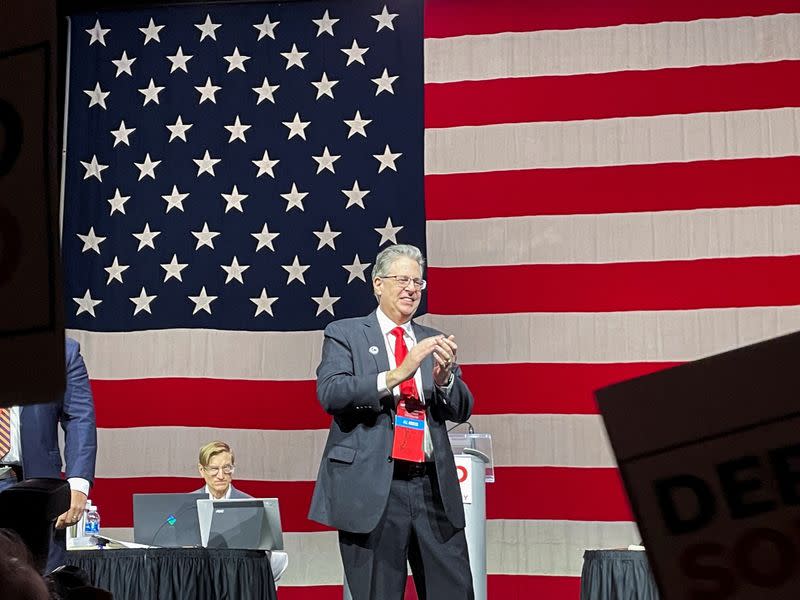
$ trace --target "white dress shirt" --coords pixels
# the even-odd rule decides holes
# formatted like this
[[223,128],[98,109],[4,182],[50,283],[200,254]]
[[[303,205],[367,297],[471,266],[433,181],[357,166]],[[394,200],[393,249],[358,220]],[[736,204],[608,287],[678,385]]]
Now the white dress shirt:
[[[232,486],[230,485],[229,485],[225,493],[221,499],[230,499],[231,495]],[[205,491],[208,495],[210,500],[211,499],[219,499],[212,495],[212,493],[207,484],[205,487]]]
[[[395,359],[395,344],[397,339],[391,332],[397,325],[383,313],[379,306],[377,310],[377,317],[385,343],[391,371],[398,366]],[[423,444],[425,460],[430,462],[433,458],[433,450],[426,410],[425,414],[425,426]],[[377,383],[378,391],[387,394],[392,393],[396,400],[400,395],[400,385],[395,386],[394,390],[389,390],[386,384],[387,371],[377,375]],[[400,326],[404,331],[404,339],[409,352],[416,343],[412,325],[410,321]],[[417,368],[413,378],[420,396],[420,400],[424,405],[425,401],[424,395],[421,370]]]

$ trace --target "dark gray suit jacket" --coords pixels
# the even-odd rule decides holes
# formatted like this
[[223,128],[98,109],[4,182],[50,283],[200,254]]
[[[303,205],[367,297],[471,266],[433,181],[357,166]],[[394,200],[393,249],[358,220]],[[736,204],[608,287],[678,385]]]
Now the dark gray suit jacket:
[[[322,407],[333,416],[310,507],[309,518],[339,530],[360,533],[370,532],[377,525],[387,503],[394,467],[390,459],[393,436],[394,399],[391,395],[381,397],[376,387],[377,373],[389,370],[389,361],[376,313],[364,317],[340,320],[329,324],[325,331],[321,363],[317,370],[317,395]],[[474,400],[456,366],[453,385],[448,395],[433,384],[433,356],[428,356],[421,365],[424,397],[428,408],[428,420],[442,501],[448,518],[455,527],[464,527],[464,511],[453,457],[444,421],[462,422],[470,417]],[[416,341],[439,334],[436,330],[412,322]]]
[[[230,488],[231,490],[230,499],[242,499],[251,498],[253,497],[237,489],[231,484]],[[197,490],[191,493],[199,494],[206,493],[206,485]]]

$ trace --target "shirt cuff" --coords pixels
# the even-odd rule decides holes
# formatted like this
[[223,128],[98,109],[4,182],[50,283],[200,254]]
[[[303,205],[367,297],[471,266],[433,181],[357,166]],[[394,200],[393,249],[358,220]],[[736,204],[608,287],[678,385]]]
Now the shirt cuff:
[[377,390],[381,396],[391,394],[391,392],[388,388],[386,384],[387,372],[382,372],[377,375]]
[[438,385],[437,383],[437,388],[444,392],[448,394],[450,393],[454,384],[454,375],[451,371],[448,382],[444,385]]
[[71,491],[79,491],[83,493],[88,497],[89,492],[90,488],[90,484],[88,480],[82,478],[76,477],[72,477],[67,479],[70,486]]

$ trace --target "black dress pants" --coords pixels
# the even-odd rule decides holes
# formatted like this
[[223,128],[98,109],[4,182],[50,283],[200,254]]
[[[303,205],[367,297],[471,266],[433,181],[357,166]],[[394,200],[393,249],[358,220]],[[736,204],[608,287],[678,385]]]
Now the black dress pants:
[[424,473],[411,473],[396,467],[385,512],[374,530],[365,534],[339,531],[339,542],[345,574],[353,600],[401,600],[404,595],[407,573],[407,561],[410,565],[418,597],[422,600],[431,599],[473,600],[474,595],[465,534],[463,528],[455,528],[447,519],[438,486],[434,463],[425,463]]

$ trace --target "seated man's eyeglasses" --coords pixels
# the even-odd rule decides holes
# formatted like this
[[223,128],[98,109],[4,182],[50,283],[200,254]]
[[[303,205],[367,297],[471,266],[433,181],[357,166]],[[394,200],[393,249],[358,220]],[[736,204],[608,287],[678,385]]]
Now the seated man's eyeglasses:
[[412,282],[415,289],[422,290],[426,289],[427,283],[425,279],[412,278],[408,276],[402,275],[391,275],[389,276],[380,276],[381,279],[392,279],[403,288],[406,288]]
[[208,473],[214,475],[219,474],[220,468],[225,475],[229,475],[233,473],[235,469],[235,465],[225,465],[221,466],[203,466],[202,468]]

